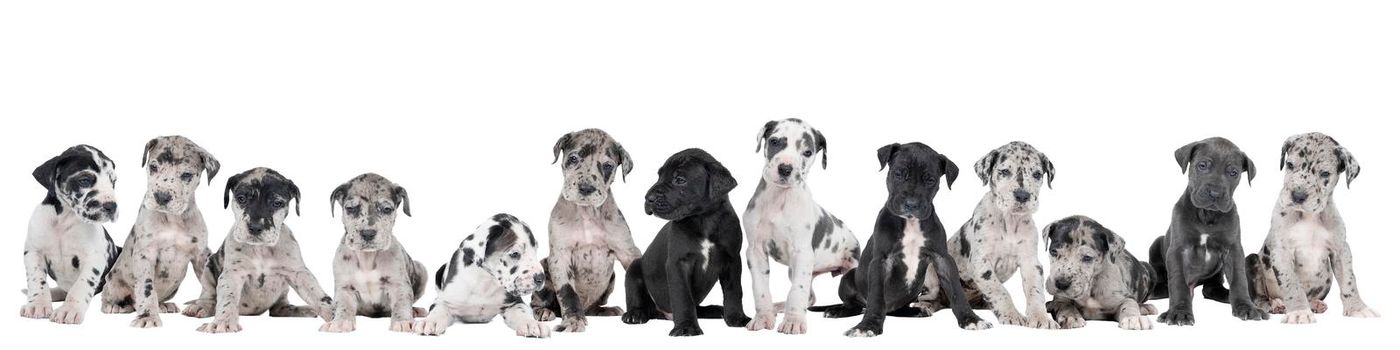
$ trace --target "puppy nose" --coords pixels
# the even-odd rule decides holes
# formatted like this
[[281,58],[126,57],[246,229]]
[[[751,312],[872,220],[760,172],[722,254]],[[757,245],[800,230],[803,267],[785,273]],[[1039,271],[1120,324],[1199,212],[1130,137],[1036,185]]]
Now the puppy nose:
[[787,177],[792,174],[793,168],[790,164],[782,164],[778,166],[778,174],[783,177]]
[[1213,189],[1207,190],[1207,193],[1206,193],[1209,197],[1213,199],[1217,199],[1222,198],[1223,195],[1221,191]]
[[116,213],[117,209],[117,203],[113,202],[108,202],[101,205],[102,209],[106,214],[111,215]]
[[645,198],[645,200],[649,203],[655,203],[659,202],[663,200],[663,196],[659,193],[649,193]]
[[166,205],[172,200],[172,196],[168,193],[164,192],[155,192],[153,196],[157,204],[162,205]]
[[1308,194],[1300,190],[1294,190],[1291,194],[1292,199],[1293,203],[1298,204],[1303,204],[1308,198]]
[[536,273],[533,278],[533,282],[538,285],[543,284],[545,281],[545,275],[542,273]]
[[248,229],[251,234],[256,235],[261,235],[262,231],[266,229],[266,225],[262,221],[258,220],[259,221],[253,221],[248,223]]
[[597,191],[596,187],[590,184],[579,184],[578,189],[579,193],[583,195],[588,195],[592,194]]
[[1015,200],[1020,203],[1024,203],[1028,202],[1031,196],[1029,192],[1022,189],[1016,189],[1013,193]]
[[373,239],[377,234],[377,230],[369,229],[358,230],[358,234],[365,240],[368,241]]
[[901,207],[907,212],[911,212],[916,210],[920,208],[919,201],[916,199],[910,198],[912,199],[906,199]]
[[1062,278],[1057,278],[1054,282],[1055,287],[1060,290],[1066,290],[1070,288],[1070,280]]

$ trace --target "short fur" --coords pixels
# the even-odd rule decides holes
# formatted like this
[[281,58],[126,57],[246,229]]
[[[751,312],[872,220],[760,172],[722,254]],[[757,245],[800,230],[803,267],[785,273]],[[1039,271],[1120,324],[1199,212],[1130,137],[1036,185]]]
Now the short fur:
[[1118,322],[1120,328],[1130,330],[1146,330],[1152,328],[1151,318],[1143,315],[1156,315],[1156,308],[1146,302],[1151,294],[1155,278],[1150,264],[1138,260],[1125,249],[1123,239],[1094,220],[1084,216],[1071,216],[1045,226],[1044,235],[1051,258],[1046,284],[1054,298],[1046,307],[1063,329],[1085,327],[1085,320],[1113,320]]
[[508,214],[497,214],[480,225],[461,242],[453,254],[451,260],[437,269],[435,281],[438,293],[428,315],[414,324],[414,332],[424,335],[441,335],[454,323],[486,323],[501,314],[506,324],[520,336],[536,338],[550,337],[548,325],[533,318],[525,299],[544,288],[546,277],[536,257],[537,243],[531,230],[522,221]]

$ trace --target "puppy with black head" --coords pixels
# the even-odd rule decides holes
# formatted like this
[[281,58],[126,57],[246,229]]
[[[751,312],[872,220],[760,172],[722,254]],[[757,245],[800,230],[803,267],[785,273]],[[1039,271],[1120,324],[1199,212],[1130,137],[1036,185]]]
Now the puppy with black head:
[[[645,212],[669,221],[660,231],[641,257],[627,270],[625,284],[628,309],[622,320],[629,324],[639,324],[655,318],[670,318],[675,322],[670,336],[693,336],[703,334],[697,318],[723,318],[729,327],[743,327],[751,320],[743,312],[742,300],[740,251],[743,241],[741,223],[727,195],[738,184],[726,168],[705,151],[691,148],[677,153],[669,158],[658,171],[658,180],[646,194]],[[717,282],[721,284],[724,306],[699,306]]]
[[[1153,244],[1150,251],[1150,262],[1158,276],[1165,276],[1165,280],[1156,283],[1152,299],[1170,298],[1169,309],[1158,317],[1158,321],[1170,325],[1194,325],[1192,303],[1194,287],[1201,286],[1203,296],[1208,299],[1231,304],[1233,315],[1243,320],[1268,320],[1268,314],[1253,304],[1245,267],[1246,256],[1241,248],[1239,215],[1232,197],[1243,175],[1251,181],[1257,171],[1251,159],[1232,142],[1224,138],[1214,137],[1191,143],[1180,148],[1174,154],[1183,174],[1189,172],[1187,188],[1174,206],[1171,223],[1165,236],[1159,237]],[[1226,278],[1231,285],[1228,289],[1224,286]]]
[[[210,256],[206,273],[213,277],[217,285],[204,284],[203,288],[216,290],[214,319],[198,328],[200,332],[217,333],[229,333],[242,331],[237,317],[259,315],[265,312],[274,317],[320,317],[327,322],[331,320],[332,298],[324,292],[303,261],[299,245],[284,220],[293,208],[299,214],[300,192],[298,186],[278,172],[265,168],[255,168],[229,177],[224,193],[224,203],[227,207],[233,199],[234,224],[219,250]],[[287,297],[289,289],[294,289],[301,298],[309,302],[311,306],[292,306]],[[293,201],[298,202],[296,207],[288,206]]]
[[[23,257],[25,266],[27,286],[25,291],[28,301],[21,309],[21,317],[43,319],[62,324],[78,324],[82,322],[92,296],[103,289],[108,271],[120,252],[102,224],[117,219],[117,206],[114,190],[116,179],[114,162],[98,149],[85,145],[78,145],[70,148],[45,162],[33,171],[33,176],[46,190],[45,199],[34,209],[28,228]],[[52,304],[53,300],[64,300],[63,304],[55,313]],[[56,283],[52,288],[47,284],[50,278]]]
[[946,178],[949,188],[960,173],[957,165],[928,146],[918,142],[906,144],[891,144],[880,148],[876,154],[882,168],[889,167],[886,179],[888,197],[877,216],[874,231],[860,257],[859,267],[846,274],[841,280],[839,294],[843,304],[814,308],[810,311],[825,311],[825,316],[832,318],[847,317],[865,313],[863,320],[844,334],[851,337],[870,337],[882,334],[885,316],[908,317],[928,317],[928,309],[910,307],[925,290],[925,279],[936,279],[940,282],[926,293],[943,294],[949,302],[961,328],[973,330],[990,328],[991,324],[974,314],[965,296],[958,269],[948,252],[945,228],[936,213],[933,200],[939,189],[939,178]]

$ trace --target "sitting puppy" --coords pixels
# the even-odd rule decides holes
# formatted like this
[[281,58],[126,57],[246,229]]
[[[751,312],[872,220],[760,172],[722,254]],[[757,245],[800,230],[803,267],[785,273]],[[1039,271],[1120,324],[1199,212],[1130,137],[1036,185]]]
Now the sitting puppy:
[[[217,288],[214,319],[198,328],[200,332],[227,333],[242,331],[237,319],[240,315],[253,316],[266,312],[272,317],[320,317],[328,322],[331,318],[332,299],[324,293],[316,279],[306,267],[297,242],[284,221],[288,213],[288,201],[297,201],[296,211],[299,216],[300,191],[296,185],[276,171],[265,168],[256,168],[229,177],[224,193],[225,207],[233,199],[234,224],[219,250],[211,255],[207,266],[217,285],[204,284],[205,289]],[[297,292],[301,299],[309,301],[312,306],[293,306],[288,302],[287,295],[289,287]]]
[[413,307],[413,303],[422,296],[426,285],[427,273],[423,264],[412,259],[393,234],[397,210],[402,207],[404,215],[412,216],[406,189],[377,174],[367,173],[356,177],[334,189],[330,197],[332,209],[338,204],[343,210],[342,220],[345,232],[333,263],[335,275],[335,303],[333,319],[321,327],[322,332],[347,332],[355,330],[355,316],[378,317],[391,317],[391,331],[412,332],[413,318],[425,315],[427,310]]
[[[114,162],[99,150],[88,145],[78,145],[45,162],[34,170],[33,176],[46,190],[46,196],[33,212],[26,237],[23,256],[26,274],[28,301],[20,311],[21,317],[41,319],[46,318],[53,322],[65,324],[78,324],[82,322],[92,296],[103,289],[107,273],[120,251],[101,224],[117,219],[117,206],[114,190],[116,178]],[[64,304],[55,313],[52,307],[53,300],[63,300]],[[54,280],[56,286],[48,287],[49,277]]]
[[[1286,313],[1283,323],[1315,323],[1315,313],[1323,313],[1328,307],[1323,301],[1330,290],[1334,276],[1340,289],[1346,317],[1380,317],[1360,299],[1352,266],[1352,257],[1343,221],[1333,201],[1332,193],[1344,174],[1348,186],[1359,173],[1360,167],[1349,151],[1339,145],[1332,137],[1319,133],[1309,133],[1290,137],[1283,146],[1280,168],[1286,171],[1284,185],[1272,215],[1271,226],[1266,242],[1260,253],[1250,255],[1247,260],[1256,305],[1269,309],[1273,313]],[[1291,265],[1296,268],[1277,268]]]
[[[1164,280],[1155,281],[1152,299],[1170,298],[1169,309],[1158,317],[1158,321],[1170,325],[1194,325],[1194,316],[1192,306],[1195,286],[1201,286],[1204,298],[1231,304],[1233,315],[1243,320],[1260,320],[1268,318],[1268,314],[1254,305],[1251,299],[1245,267],[1245,256],[1240,244],[1240,221],[1232,196],[1243,174],[1247,174],[1250,181],[1257,172],[1252,160],[1229,140],[1216,137],[1195,142],[1182,147],[1174,153],[1183,174],[1189,171],[1188,186],[1173,208],[1172,219],[1167,234],[1156,239],[1150,250],[1150,262],[1157,276],[1165,276]],[[1223,287],[1226,277],[1233,288]]]
[[841,278],[839,294],[843,304],[811,309],[826,312],[825,317],[849,317],[864,312],[863,320],[844,334],[850,337],[869,337],[882,334],[885,316],[908,317],[928,317],[928,310],[910,307],[924,291],[926,278],[940,281],[927,293],[941,295],[950,302],[960,327],[967,329],[986,329],[992,326],[974,314],[965,297],[957,266],[947,250],[945,229],[937,215],[932,201],[937,194],[939,177],[945,177],[950,188],[959,173],[959,168],[950,159],[921,143],[900,144],[894,143],[880,148],[877,153],[881,168],[890,167],[886,181],[888,196],[877,217],[874,232],[866,244],[858,268]]
[[1047,280],[1053,300],[1046,305],[1049,311],[1063,328],[1079,328],[1085,326],[1085,320],[1117,320],[1120,328],[1130,330],[1147,330],[1152,328],[1151,319],[1145,316],[1156,314],[1156,308],[1146,302],[1151,295],[1154,278],[1150,264],[1138,260],[1124,248],[1123,239],[1094,220],[1083,216],[1071,216],[1047,225],[1043,231],[1051,259]]
[[539,338],[550,337],[549,325],[533,319],[530,306],[523,300],[544,287],[545,279],[543,269],[536,258],[537,243],[530,228],[512,215],[498,214],[479,226],[461,242],[449,261],[437,270],[435,280],[438,293],[428,315],[414,324],[414,332],[424,335],[442,335],[454,322],[473,323],[486,323],[501,314],[507,325],[520,336]]
[[[645,212],[670,221],[663,227],[642,256],[627,270],[625,283],[628,311],[622,316],[625,323],[638,324],[667,316],[675,322],[670,336],[693,336],[703,334],[696,318],[723,318],[729,327],[744,327],[751,319],[744,314],[742,302],[740,250],[743,240],[741,224],[727,195],[737,184],[727,169],[705,151],[698,149],[687,149],[670,157],[658,171],[658,180],[646,194]],[[699,306],[718,280],[721,285],[725,306]]]
[[[113,267],[108,287],[103,294],[103,311],[107,313],[138,313],[130,325],[139,328],[160,327],[160,314],[180,311],[171,301],[191,266],[197,278],[203,281],[213,281],[204,272],[210,252],[207,227],[195,199],[202,171],[211,183],[221,165],[209,152],[181,135],[153,138],[145,146],[141,165],[147,173],[147,190],[135,222],[125,242],[126,253],[120,256]],[[211,290],[184,310],[189,316],[207,317],[213,312],[213,295]]]

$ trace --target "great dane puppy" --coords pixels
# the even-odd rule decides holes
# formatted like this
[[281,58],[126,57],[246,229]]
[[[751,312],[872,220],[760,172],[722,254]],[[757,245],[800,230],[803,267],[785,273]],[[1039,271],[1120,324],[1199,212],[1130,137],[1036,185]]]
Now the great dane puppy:
[[[137,313],[137,318],[130,323],[131,327],[145,328],[161,326],[160,313],[180,312],[179,308],[171,302],[191,265],[197,278],[203,281],[213,281],[204,268],[210,255],[207,227],[196,202],[196,191],[200,185],[200,174],[205,174],[210,184],[220,169],[220,164],[208,151],[181,135],[152,138],[145,146],[141,165],[147,173],[147,188],[135,223],[125,241],[126,253],[120,256],[113,267],[108,287],[103,294],[103,313]],[[189,315],[208,317],[212,312],[212,294],[191,302],[185,310]]]
[[[1243,320],[1260,320],[1268,318],[1268,314],[1254,305],[1251,299],[1245,267],[1245,256],[1240,244],[1240,221],[1232,196],[1244,173],[1249,181],[1256,175],[1256,169],[1252,160],[1229,140],[1216,137],[1206,139],[1183,146],[1175,152],[1175,157],[1183,173],[1189,172],[1187,188],[1174,206],[1171,223],[1165,236],[1157,238],[1150,250],[1150,262],[1157,276],[1165,276],[1165,281],[1156,281],[1152,299],[1170,298],[1169,309],[1158,317],[1158,321],[1170,325],[1194,325],[1194,316],[1192,308],[1193,292],[1196,286],[1201,286],[1204,298],[1231,304],[1233,315]],[[1227,289],[1224,285],[1226,278],[1233,288]]]
[[[640,324],[654,318],[670,318],[675,322],[670,336],[694,336],[703,334],[696,318],[723,318],[729,327],[743,327],[751,320],[743,311],[742,299],[740,251],[743,241],[740,221],[727,195],[738,184],[726,168],[705,151],[692,148],[677,153],[669,158],[658,171],[658,179],[645,196],[645,212],[669,221],[660,231],[643,256],[627,269],[625,283],[628,309],[622,320],[629,324]],[[717,282],[721,284],[724,306],[699,306]]]
[[1283,323],[1315,323],[1315,313],[1323,313],[1328,307],[1323,301],[1329,292],[1334,276],[1341,289],[1344,316],[1368,318],[1380,316],[1361,300],[1353,271],[1351,250],[1346,239],[1346,228],[1331,195],[1344,175],[1348,186],[1361,170],[1356,159],[1334,139],[1322,133],[1309,133],[1290,137],[1284,144],[1280,161],[1280,169],[1285,171],[1285,179],[1273,212],[1270,230],[1264,246],[1259,254],[1251,254],[1247,259],[1253,293],[1258,306],[1269,309],[1271,313],[1286,313]]
[[[332,298],[324,293],[316,279],[306,267],[301,255],[299,245],[284,221],[289,211],[289,201],[297,201],[295,209],[298,215],[301,195],[298,186],[276,171],[265,168],[255,168],[229,177],[224,193],[225,207],[233,199],[234,224],[225,240],[217,252],[211,255],[206,268],[218,285],[205,284],[203,288],[216,290],[215,319],[198,327],[200,332],[217,333],[239,332],[242,328],[238,321],[239,315],[252,316],[266,312],[272,317],[320,317],[327,322],[331,320]],[[289,288],[295,290],[301,299],[309,301],[310,306],[292,306],[286,297]]]
[[[1043,268],[1038,259],[1039,233],[1032,216],[1038,209],[1039,190],[1042,184],[1050,187],[1055,177],[1055,166],[1045,155],[1030,145],[1019,141],[1009,143],[990,152],[975,164],[976,174],[990,189],[977,206],[972,216],[947,243],[957,264],[969,300],[973,308],[990,308],[1001,323],[1044,329],[1054,329],[1060,327],[1045,310]],[[1019,313],[1003,284],[1019,269],[1026,300],[1026,316]],[[945,307],[941,301],[933,304],[933,309]]]
[[1054,299],[1046,305],[1062,328],[1082,328],[1087,320],[1115,320],[1123,330],[1147,330],[1152,328],[1151,319],[1145,315],[1157,314],[1156,308],[1146,302],[1152,293],[1153,282],[1156,278],[1150,265],[1137,259],[1125,249],[1123,239],[1091,218],[1083,216],[1071,216],[1047,225],[1043,231],[1051,258],[1046,284],[1051,286],[1050,291]]
[[[785,309],[785,316],[777,331],[786,334],[806,334],[806,311],[815,300],[811,286],[814,276],[826,273],[836,276],[858,267],[859,243],[843,222],[830,214],[816,203],[806,181],[810,168],[817,163],[816,153],[822,153],[821,164],[825,168],[827,143],[823,134],[803,121],[795,118],[767,122],[759,132],[757,151],[764,154],[766,162],[762,178],[743,215],[743,223],[749,245],[746,251],[754,294],[756,314],[746,327],[752,331],[774,328],[777,308]],[[774,305],[769,288],[769,256],[778,262],[789,266],[789,278],[792,283],[785,304]]]
[[436,271],[435,283],[438,293],[428,315],[414,324],[414,332],[424,335],[442,335],[454,322],[471,323],[487,323],[498,315],[503,317],[506,324],[520,336],[536,338],[550,337],[549,325],[533,319],[530,308],[524,301],[529,294],[542,290],[546,281],[542,266],[536,260],[537,243],[529,227],[515,217],[507,214],[497,214],[479,226],[460,243],[450,260]]
[[426,315],[426,310],[412,306],[423,295],[428,275],[424,265],[412,259],[393,233],[397,212],[401,208],[404,214],[412,217],[407,191],[402,187],[377,174],[366,172],[333,189],[330,198],[333,216],[335,206],[340,204],[345,232],[333,263],[335,278],[334,314],[332,320],[321,327],[322,332],[347,332],[355,330],[355,316],[378,317],[391,317],[390,331],[413,332],[413,318]]
[[[21,308],[21,317],[40,319],[47,318],[53,322],[64,324],[78,324],[82,322],[92,295],[102,290],[110,267],[121,251],[114,243],[102,224],[115,221],[118,215],[114,189],[116,180],[115,163],[98,149],[83,144],[71,147],[37,167],[32,176],[46,189],[46,196],[34,210],[29,223],[23,254],[27,285],[25,292],[28,302]],[[63,304],[55,313],[52,304],[53,300],[64,300]],[[47,284],[50,278],[56,283],[52,288]]]
[[561,136],[553,148],[556,163],[563,154],[564,185],[552,211],[549,224],[550,254],[544,263],[548,280],[543,290],[535,295],[532,301],[536,319],[547,322],[558,316],[564,318],[554,331],[569,332],[583,332],[587,324],[585,316],[620,316],[621,308],[604,306],[614,287],[614,262],[620,262],[625,270],[642,254],[632,239],[629,228],[611,193],[610,186],[616,178],[624,178],[632,170],[633,162],[620,143],[601,130],[587,129]]
[[946,246],[947,237],[943,224],[936,214],[933,201],[939,189],[939,178],[945,178],[950,189],[960,170],[955,163],[926,145],[917,143],[892,144],[879,148],[876,155],[883,170],[888,164],[890,169],[886,177],[887,199],[877,215],[874,231],[861,256],[860,267],[842,277],[839,294],[844,304],[815,308],[811,311],[825,311],[825,317],[849,317],[864,312],[864,319],[844,335],[851,337],[869,337],[882,334],[886,315],[901,317],[928,317],[928,309],[910,307],[924,291],[926,278],[939,281],[927,293],[940,295],[951,304],[960,327],[973,330],[990,328],[991,324],[982,320],[974,314],[965,297],[957,267]]

